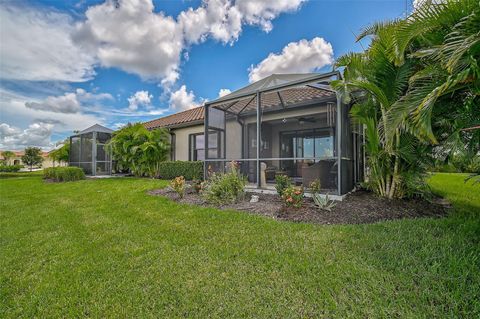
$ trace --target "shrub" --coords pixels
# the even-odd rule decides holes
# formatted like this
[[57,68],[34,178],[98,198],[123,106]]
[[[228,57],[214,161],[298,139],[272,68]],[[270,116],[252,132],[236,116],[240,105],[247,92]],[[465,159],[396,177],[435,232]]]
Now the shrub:
[[208,202],[216,204],[224,204],[236,202],[244,196],[244,190],[246,179],[239,172],[235,166],[232,166],[231,172],[222,174],[213,173],[208,181],[204,185],[203,195]]
[[292,186],[288,186],[284,191],[282,195],[282,198],[287,207],[292,207],[299,208],[302,206],[304,193],[303,188],[297,188]]
[[49,179],[58,182],[76,181],[77,180],[85,179],[85,175],[82,169],[77,167],[53,167],[44,169],[44,179]]
[[203,176],[203,162],[199,161],[167,161],[159,163],[159,172],[160,178],[167,179],[172,179],[178,176],[183,176],[186,180],[201,179]]
[[279,196],[282,196],[284,192],[285,189],[291,186],[291,181],[289,177],[285,175],[276,175],[275,178],[276,185],[275,186],[277,192]]
[[192,182],[192,186],[195,192],[195,193],[199,194],[203,187],[202,182],[200,179],[194,179]]
[[321,184],[319,179],[312,181],[309,186],[310,189],[313,194],[319,193],[321,188]]
[[0,172],[18,172],[24,166],[20,165],[0,165]]
[[184,197],[185,189],[185,178],[182,176],[181,176],[174,178],[170,183],[170,185],[174,191],[178,194],[180,198],[182,198]]
[[324,210],[331,211],[332,208],[336,205],[334,201],[330,200],[329,201],[328,195],[324,196],[321,195],[317,193],[314,193],[312,196],[314,202],[317,207]]

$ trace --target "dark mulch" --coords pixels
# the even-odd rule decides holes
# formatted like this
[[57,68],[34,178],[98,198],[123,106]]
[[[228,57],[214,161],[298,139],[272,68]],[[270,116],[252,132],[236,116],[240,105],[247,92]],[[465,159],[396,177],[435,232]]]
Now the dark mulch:
[[431,202],[422,199],[402,200],[390,200],[379,197],[368,191],[357,191],[350,194],[342,201],[335,201],[336,205],[331,211],[321,210],[315,207],[312,199],[306,197],[303,206],[297,209],[285,207],[278,195],[262,194],[253,194],[259,196],[259,203],[249,203],[252,193],[247,193],[244,200],[232,204],[217,206],[208,204],[200,195],[188,190],[182,200],[170,187],[150,191],[149,194],[163,196],[180,203],[209,207],[215,207],[223,210],[230,209],[266,216],[281,220],[300,222],[307,222],[323,224],[356,224],[373,223],[388,220],[408,218],[431,217],[441,217],[447,214],[448,204],[438,197]]

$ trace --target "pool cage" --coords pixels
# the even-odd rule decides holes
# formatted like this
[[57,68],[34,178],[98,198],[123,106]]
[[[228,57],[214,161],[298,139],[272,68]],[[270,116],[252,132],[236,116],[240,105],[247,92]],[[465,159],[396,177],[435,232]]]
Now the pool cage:
[[338,71],[324,74],[275,74],[223,97],[205,104],[205,116],[204,147],[205,179],[214,172],[225,172],[231,168],[231,162],[235,162],[242,174],[246,176],[250,187],[260,189],[274,189],[275,179],[278,175],[288,175],[294,184],[308,188],[312,181],[320,181],[322,192],[337,195],[342,195],[352,190],[356,183],[363,181],[364,163],[363,140],[363,127],[353,124],[349,115],[350,105],[344,104],[330,86],[329,82],[340,78]]
[[96,176],[105,175],[111,175],[112,171],[112,158],[110,153],[105,148],[106,143],[110,140],[113,132],[112,130],[97,124],[96,124],[70,137],[70,146],[69,165],[82,168],[86,175]]

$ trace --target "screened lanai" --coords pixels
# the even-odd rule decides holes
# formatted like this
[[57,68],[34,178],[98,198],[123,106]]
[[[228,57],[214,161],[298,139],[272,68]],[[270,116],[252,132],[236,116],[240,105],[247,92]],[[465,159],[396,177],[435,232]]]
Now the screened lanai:
[[362,129],[357,125],[352,124],[349,117],[349,106],[342,103],[329,85],[331,81],[340,78],[338,71],[325,74],[274,74],[223,97],[205,104],[205,141],[205,175],[208,179],[210,172],[227,171],[233,160],[247,178],[250,186],[263,189],[272,189],[277,175],[288,175],[294,184],[308,188],[311,182],[320,181],[323,192],[332,194],[341,195],[353,189],[355,183],[361,181],[363,177]]
[[110,129],[97,124],[96,124],[70,137],[70,146],[69,165],[79,167],[83,169],[86,175],[98,176],[101,175],[110,175],[112,171],[112,161],[110,153],[105,148],[106,143],[110,140],[113,130]]

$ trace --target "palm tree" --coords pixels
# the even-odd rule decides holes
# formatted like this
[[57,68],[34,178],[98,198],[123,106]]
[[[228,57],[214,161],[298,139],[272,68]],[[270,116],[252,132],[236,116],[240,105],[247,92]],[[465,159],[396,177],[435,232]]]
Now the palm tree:
[[392,56],[398,66],[412,59],[418,64],[418,68],[410,80],[410,86],[406,95],[394,104],[388,116],[389,127],[392,131],[407,121],[412,133],[418,137],[437,144],[443,144],[449,152],[457,152],[467,148],[469,153],[478,148],[480,140],[480,132],[461,133],[463,128],[480,124],[480,0],[452,0],[435,4],[427,2],[412,13],[409,18],[399,23],[395,35],[395,49]]
[[107,147],[112,151],[113,159],[117,161],[117,165],[122,169],[127,169],[137,176],[144,176],[159,177],[159,163],[166,160],[170,148],[168,131],[164,129],[158,129],[149,131],[140,123],[136,124],[128,124],[120,130],[115,132]]
[[366,149],[370,171],[369,176],[369,186],[379,195],[389,198],[399,198],[411,195],[421,188],[424,169],[423,156],[419,156],[418,152],[426,147],[403,127],[398,127],[392,131],[388,126],[388,115],[395,103],[407,92],[410,77],[415,71],[416,64],[407,61],[397,66],[391,57],[395,49],[395,40],[393,36],[399,22],[394,21],[375,24],[365,29],[358,38],[358,41],[369,35],[373,35],[372,41],[368,49],[362,53],[350,53],[339,58],[335,66],[344,68],[344,79],[331,83],[346,102],[353,102],[351,113],[354,119],[364,125],[367,144]]

